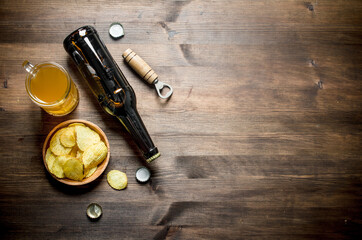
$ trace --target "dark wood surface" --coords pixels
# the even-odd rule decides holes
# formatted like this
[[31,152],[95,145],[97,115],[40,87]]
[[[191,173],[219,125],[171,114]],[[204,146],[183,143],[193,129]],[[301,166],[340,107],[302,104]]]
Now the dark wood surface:
[[[6,1],[0,0],[0,209],[1,239],[290,239],[348,239],[361,237],[362,221],[362,131],[362,0],[309,1],[304,0],[258,1],[150,1]],[[63,39],[72,31],[81,26],[90,24],[95,27],[137,94],[139,112],[162,156],[149,166],[153,173],[151,183],[139,185],[134,178],[136,169],[145,164],[131,139],[116,119],[104,114],[62,46]],[[88,120],[100,126],[110,139],[111,158],[106,172],[116,169],[126,172],[129,178],[129,185],[125,191],[113,191],[107,183],[105,173],[91,185],[80,187],[69,187],[57,182],[47,173],[42,163],[41,148],[47,134],[57,123],[76,118]],[[26,94],[24,83],[26,74],[20,65],[26,59],[35,64],[46,61],[54,61],[64,66],[69,72],[80,91],[80,104],[74,112],[65,117],[52,117],[33,104]],[[153,88],[145,84],[122,62],[122,52],[129,47],[140,55],[154,68],[161,80],[174,86],[174,94],[168,102],[158,98]],[[99,221],[93,222],[86,217],[86,206],[97,201],[103,208],[103,215]],[[121,22],[125,29],[125,37],[120,40],[112,40],[107,32],[111,22]]]

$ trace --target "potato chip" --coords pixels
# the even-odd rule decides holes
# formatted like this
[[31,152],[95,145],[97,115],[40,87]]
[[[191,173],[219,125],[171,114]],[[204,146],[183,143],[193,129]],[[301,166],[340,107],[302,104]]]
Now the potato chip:
[[53,164],[49,170],[49,171],[57,177],[60,178],[64,178],[65,176],[63,170],[62,164],[62,160],[58,158],[62,157],[64,156],[59,156],[61,157],[56,157],[54,160]]
[[68,127],[82,126],[86,126],[82,123],[71,123],[73,124],[69,124]]
[[64,174],[67,178],[78,181],[81,181],[84,177],[84,167],[83,163],[79,160],[73,157],[70,157],[64,164],[63,168]]
[[96,166],[100,163],[106,158],[108,151],[108,150],[105,144],[101,141],[88,147],[84,152],[82,156],[82,160],[86,169],[90,169]]
[[46,163],[49,170],[52,168],[55,158],[56,158],[51,151],[50,148],[48,148],[46,154]]
[[76,153],[76,158],[80,159],[81,161],[82,159],[83,151],[82,151],[78,149]]
[[87,172],[84,174],[86,175],[85,178],[87,178],[93,175],[95,171],[96,171],[98,167],[97,166],[92,168]]
[[54,134],[50,142],[50,146],[49,144],[50,149],[53,153],[54,154],[59,156],[60,155],[64,155],[69,154],[72,149],[73,148],[64,147],[60,142],[60,136],[66,129],[64,128],[62,129],[61,129]]
[[59,156],[57,157],[57,161],[58,161],[60,166],[63,168],[65,163],[70,159],[74,158],[73,157],[69,155],[61,155],[63,156]]
[[107,175],[107,180],[108,182],[111,187],[117,190],[121,190],[127,187],[127,182],[128,182],[126,174],[118,170],[111,170]]
[[74,146],[69,154],[71,156],[77,158],[77,153],[79,150],[77,146]]
[[76,142],[75,136],[75,132],[74,127],[67,127],[60,136],[60,140],[61,144],[65,147],[71,147],[75,146]]
[[75,126],[76,137],[76,141],[79,149],[83,151],[84,151],[90,146],[96,143],[100,142],[100,136],[96,132],[92,130],[88,127],[81,126],[77,125],[79,126]]

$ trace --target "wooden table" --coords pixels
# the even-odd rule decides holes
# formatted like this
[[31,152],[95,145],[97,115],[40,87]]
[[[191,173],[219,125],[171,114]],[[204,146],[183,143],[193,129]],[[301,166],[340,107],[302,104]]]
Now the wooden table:
[[[303,0],[261,1],[152,1],[33,1],[4,1],[0,2],[0,150],[0,211],[1,239],[249,239],[253,238],[276,239],[296,239],[313,238],[345,239],[361,237],[362,221],[362,83],[362,1],[322,0],[307,2]],[[63,40],[70,32],[83,25],[94,26],[137,94],[138,109],[153,140],[162,153],[161,157],[148,166],[152,172],[152,181],[145,185],[138,184],[134,178],[136,169],[146,164],[128,134],[117,121],[103,112],[62,45]],[[105,173],[92,184],[81,187],[69,187],[54,180],[46,171],[42,161],[41,148],[47,134],[56,125],[68,119],[84,119],[100,125],[110,140],[111,158]],[[32,103],[25,90],[24,83],[26,74],[20,65],[26,59],[35,64],[46,61],[55,61],[67,69],[80,90],[80,104],[74,112],[64,117],[50,116]],[[131,48],[140,55],[156,70],[161,80],[174,86],[174,94],[168,102],[157,97],[154,89],[143,82],[124,63],[121,55],[126,48]],[[115,168],[127,173],[130,181],[126,190],[116,191],[110,188],[106,180],[106,173]],[[99,221],[93,222],[86,217],[86,207],[94,201],[103,206],[103,215]],[[115,41],[107,34],[111,22],[121,22],[125,29],[125,37]]]

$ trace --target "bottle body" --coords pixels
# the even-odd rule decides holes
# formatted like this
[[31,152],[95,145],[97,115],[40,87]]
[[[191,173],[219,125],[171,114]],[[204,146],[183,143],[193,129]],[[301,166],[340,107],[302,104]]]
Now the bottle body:
[[67,37],[65,39],[63,43],[65,49],[74,61],[82,75],[103,109],[109,114],[118,118],[126,129],[130,134],[147,161],[150,162],[160,155],[157,148],[155,147],[139,114],[136,107],[136,96],[132,88],[114,60],[108,50],[99,37],[95,29],[90,26],[85,26],[76,30]]

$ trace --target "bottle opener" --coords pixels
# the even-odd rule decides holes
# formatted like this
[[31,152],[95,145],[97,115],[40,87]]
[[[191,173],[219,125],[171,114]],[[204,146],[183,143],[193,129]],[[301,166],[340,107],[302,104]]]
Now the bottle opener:
[[[129,64],[134,71],[145,81],[150,84],[154,85],[158,94],[160,98],[166,99],[170,97],[172,95],[173,91],[172,87],[169,85],[158,80],[158,76],[152,68],[138,55],[132,50],[131,49],[127,49],[122,55],[125,60],[125,62]],[[168,88],[168,92],[163,95],[161,92],[163,88]]]

